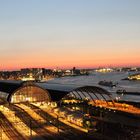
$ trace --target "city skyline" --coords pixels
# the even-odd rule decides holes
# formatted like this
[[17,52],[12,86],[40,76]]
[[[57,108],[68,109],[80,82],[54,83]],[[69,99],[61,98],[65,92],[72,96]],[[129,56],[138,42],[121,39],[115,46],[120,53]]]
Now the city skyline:
[[71,68],[74,66],[80,68],[91,68],[103,66],[110,66],[114,67],[121,66],[140,66],[139,58],[140,59],[139,51],[140,53],[140,30],[139,26],[140,22],[140,8],[139,10],[140,3],[139,1],[123,0],[114,1],[110,0],[96,0],[92,1],[88,0],[67,1],[63,0],[40,0],[20,1],[16,0],[10,1],[11,0],[4,1],[0,0],[0,64],[0,70],[11,70],[29,67],[66,68]]

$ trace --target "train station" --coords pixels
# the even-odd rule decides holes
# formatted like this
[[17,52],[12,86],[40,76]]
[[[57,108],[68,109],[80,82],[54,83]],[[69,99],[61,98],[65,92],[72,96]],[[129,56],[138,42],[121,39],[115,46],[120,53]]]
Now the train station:
[[[140,109],[132,105],[116,102],[112,97],[110,92],[100,87],[94,86],[80,85],[68,84],[49,83],[43,82],[34,82],[30,81],[26,82],[18,81],[6,81],[2,80],[0,83],[0,94],[1,106],[0,110],[1,114],[1,117],[3,117],[2,113],[6,114],[5,110],[11,110],[16,116],[19,120],[23,122],[31,129],[30,134],[34,134],[36,136],[38,132],[35,128],[31,127],[33,125],[38,125],[33,123],[36,119],[36,121],[42,120],[44,126],[46,121],[46,120],[50,123],[51,127],[57,128],[57,132],[62,131],[58,123],[63,123],[63,128],[65,124],[65,126],[69,127],[75,131],[79,131],[83,133],[88,133],[90,137],[96,133],[107,133],[113,129],[118,128],[118,130],[127,128],[128,132],[125,131],[126,135],[134,130],[140,129],[140,124],[139,120],[140,116]],[[26,121],[31,119],[32,125]],[[124,137],[124,135],[120,133],[120,137]],[[50,116],[47,119],[46,116]],[[55,129],[51,131],[56,131]]]
[[0,93],[0,98],[10,103],[14,103],[27,102],[41,102],[46,101],[44,102],[53,101],[62,101],[60,100],[68,95],[74,96],[76,98],[83,99],[96,100],[94,99],[100,100],[109,101],[109,100],[113,102],[113,100],[111,97],[109,92],[99,87],[94,86],[90,86],[70,85],[55,84],[47,83],[39,83],[31,82],[13,81],[0,81],[0,89],[1,95]]

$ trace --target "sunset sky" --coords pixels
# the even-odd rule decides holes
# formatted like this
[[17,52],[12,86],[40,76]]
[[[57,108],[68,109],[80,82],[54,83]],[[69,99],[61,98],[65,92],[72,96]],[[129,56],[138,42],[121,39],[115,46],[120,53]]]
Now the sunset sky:
[[27,67],[66,68],[70,68],[74,66],[80,68],[90,68],[102,66],[140,66],[140,0],[0,0],[0,69],[3,70],[18,69]]

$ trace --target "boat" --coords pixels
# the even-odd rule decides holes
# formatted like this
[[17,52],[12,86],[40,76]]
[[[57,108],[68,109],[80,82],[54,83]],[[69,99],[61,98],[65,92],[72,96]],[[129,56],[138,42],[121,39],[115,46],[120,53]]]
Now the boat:
[[117,84],[116,84],[111,81],[107,81],[103,80],[105,81],[101,81],[97,84],[104,86],[111,87],[116,87]]

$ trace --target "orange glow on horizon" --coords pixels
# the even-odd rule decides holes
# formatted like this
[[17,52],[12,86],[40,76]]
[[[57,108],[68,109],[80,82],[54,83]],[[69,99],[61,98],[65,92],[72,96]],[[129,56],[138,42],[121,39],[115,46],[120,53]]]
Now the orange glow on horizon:
[[0,70],[19,70],[23,68],[41,68],[56,69],[54,68],[63,69],[72,69],[73,67],[80,68],[89,68],[89,69],[101,67],[139,67],[140,65],[140,63],[134,63],[136,64],[132,63],[125,63],[113,64],[115,63],[106,64],[102,63],[98,64],[92,64],[94,65],[90,64],[89,65],[87,64],[88,65],[84,64],[86,65],[82,64],[78,64],[74,63],[76,64],[72,64],[68,65],[67,64],[61,65],[25,65],[18,67],[19,66],[15,67],[13,66],[5,67],[1,67]]
[[[52,69],[54,68],[67,69],[71,69],[72,67],[81,68],[86,68],[107,67],[121,67],[140,66],[140,61],[139,63],[140,58],[139,51],[140,51],[139,44],[135,44],[136,48],[135,50],[131,45],[132,44],[125,43],[120,45],[114,42],[101,40],[100,42],[98,41],[93,42],[89,43],[84,43],[81,39],[77,44],[75,43],[67,42],[63,44],[62,42],[56,42],[52,43],[52,42],[48,43],[44,42],[29,42],[21,42],[21,48],[20,48],[6,52],[3,52],[0,57],[1,57],[0,62],[1,63],[0,70],[15,70],[23,68],[48,68]],[[14,47],[15,44],[11,42],[8,42],[8,46]],[[29,46],[29,48],[26,47]],[[13,46],[10,45],[12,44]]]

